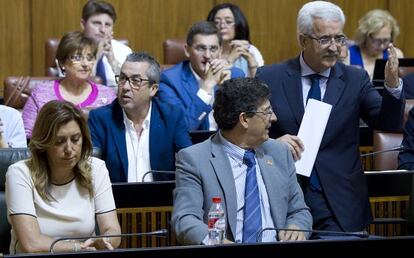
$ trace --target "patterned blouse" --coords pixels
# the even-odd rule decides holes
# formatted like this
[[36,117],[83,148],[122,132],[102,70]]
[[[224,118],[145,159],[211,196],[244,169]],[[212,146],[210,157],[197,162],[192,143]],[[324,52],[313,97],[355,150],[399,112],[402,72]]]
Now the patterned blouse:
[[[34,88],[23,109],[23,121],[27,138],[30,139],[32,134],[32,130],[33,128],[38,114],[43,105],[52,100],[64,100],[61,94],[59,86],[59,80],[52,81],[48,81],[39,84]],[[88,110],[100,107],[111,103],[116,97],[116,92],[114,88],[110,88],[102,85],[96,84],[89,80],[92,90],[88,97],[81,103],[75,106],[81,109],[85,109]]]

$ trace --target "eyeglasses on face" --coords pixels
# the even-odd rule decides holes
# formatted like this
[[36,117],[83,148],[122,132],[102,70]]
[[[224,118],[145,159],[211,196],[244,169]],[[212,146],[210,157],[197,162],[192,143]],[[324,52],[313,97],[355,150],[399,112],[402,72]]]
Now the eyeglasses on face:
[[232,20],[225,20],[217,19],[213,21],[215,22],[214,23],[216,27],[220,27],[220,25],[223,25],[227,27],[230,27],[235,25],[235,22]]
[[197,52],[203,54],[205,54],[209,49],[210,53],[214,54],[218,52],[219,50],[219,46],[217,45],[210,46],[202,45],[197,45],[193,47],[196,51]]
[[377,46],[382,46],[380,45],[388,46],[388,44],[392,42],[391,38],[376,38],[371,35],[369,35],[369,37],[372,43]]
[[86,63],[91,63],[95,62],[96,59],[94,55],[90,55],[82,56],[84,55],[74,54],[76,55],[72,55],[68,58],[72,61],[72,63],[78,64],[82,62],[84,59]]
[[135,89],[139,89],[143,84],[143,82],[149,82],[151,83],[152,81],[148,79],[146,79],[136,76],[127,77],[126,75],[122,74],[120,75],[115,75],[115,80],[117,84],[122,85],[123,85],[128,81],[130,86]]
[[347,38],[345,35],[329,36],[323,36],[318,38],[310,35],[305,34],[305,36],[311,39],[315,40],[322,46],[327,46],[333,43],[337,45],[341,45],[342,46],[347,44]]
[[256,114],[260,114],[266,117],[266,118],[270,118],[274,113],[273,109],[270,108],[270,109],[263,111],[247,111],[246,113]]

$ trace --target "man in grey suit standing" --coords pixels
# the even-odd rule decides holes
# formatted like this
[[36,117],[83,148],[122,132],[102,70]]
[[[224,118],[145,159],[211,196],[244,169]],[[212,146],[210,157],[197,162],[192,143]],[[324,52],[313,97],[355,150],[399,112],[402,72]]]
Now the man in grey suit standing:
[[300,231],[278,230],[261,232],[265,228],[295,229],[310,230],[312,225],[312,218],[309,210],[304,201],[303,194],[297,182],[294,163],[292,156],[286,145],[276,140],[269,139],[268,133],[271,124],[277,120],[269,101],[270,92],[267,86],[256,79],[248,78],[239,78],[226,81],[216,92],[215,101],[213,107],[214,115],[219,131],[208,140],[180,151],[177,156],[176,188],[174,192],[174,208],[172,216],[172,224],[176,233],[178,241],[183,244],[206,244],[208,240],[207,215],[212,202],[212,197],[221,197],[226,215],[226,230],[225,234],[228,241],[239,243],[260,241],[265,242],[280,240],[286,241],[299,240],[305,240],[309,234]]

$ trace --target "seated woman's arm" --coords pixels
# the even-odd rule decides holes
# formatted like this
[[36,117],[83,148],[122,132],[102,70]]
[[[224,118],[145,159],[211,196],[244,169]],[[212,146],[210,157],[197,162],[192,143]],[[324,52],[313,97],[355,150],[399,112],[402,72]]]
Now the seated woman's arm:
[[[117,215],[115,210],[109,212],[101,214],[97,214],[96,216],[99,229],[101,235],[117,235],[121,234],[121,230],[117,219]],[[102,237],[104,238],[89,239],[82,243],[81,248],[93,247],[97,249],[107,249],[111,250],[118,247],[121,241],[120,237]]]
[[1,118],[0,120],[0,148],[7,148],[9,147],[6,141],[3,136],[3,132]]
[[[109,178],[109,174],[104,161],[98,159],[92,158],[92,168],[94,191],[95,210],[96,218],[100,233],[100,235],[116,235],[121,234],[121,231],[116,212],[115,203],[112,191],[112,185]],[[114,237],[115,238],[104,237],[103,238],[89,239],[82,244],[82,248],[93,247],[97,249],[111,249],[118,247],[120,243],[120,238]]]
[[[14,215],[11,215],[10,218],[12,226],[18,240],[18,243],[24,252],[30,253],[45,252],[49,252],[50,247],[55,239],[51,237],[41,234],[38,222],[36,217],[30,215],[22,214],[18,214]],[[60,241],[55,244],[53,248],[54,252],[73,252],[77,251],[81,249],[80,242],[78,241]]]
[[[230,44],[232,49],[227,60],[231,64],[232,64],[241,56],[245,58],[247,62],[248,68],[248,74],[245,75],[248,77],[254,77],[256,73],[258,67],[263,65],[263,59],[259,51],[252,45],[246,40],[233,40]],[[256,56],[259,59],[261,60],[256,60]],[[254,47],[254,51],[252,51],[253,49]]]
[[397,48],[394,49],[396,49],[396,53],[398,58],[404,58],[404,54],[401,49]]

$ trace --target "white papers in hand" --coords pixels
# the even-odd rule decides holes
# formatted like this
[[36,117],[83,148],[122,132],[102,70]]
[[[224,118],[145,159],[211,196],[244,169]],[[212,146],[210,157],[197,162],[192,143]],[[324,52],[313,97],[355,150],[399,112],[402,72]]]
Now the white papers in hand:
[[311,173],[320,145],[330,114],[332,107],[332,105],[313,99],[309,99],[307,104],[300,128],[297,136],[301,139],[304,145],[304,151],[301,156],[300,160],[296,161],[295,165],[297,174],[309,177]]

